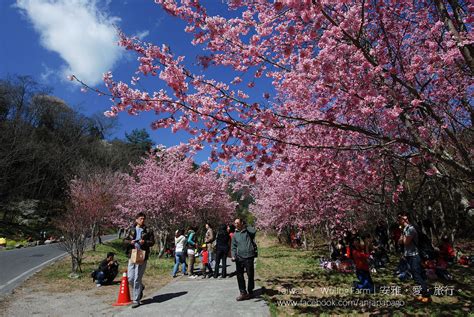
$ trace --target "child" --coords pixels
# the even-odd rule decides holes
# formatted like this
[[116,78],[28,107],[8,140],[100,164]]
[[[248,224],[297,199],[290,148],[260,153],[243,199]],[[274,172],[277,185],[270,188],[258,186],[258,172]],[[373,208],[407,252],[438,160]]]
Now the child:
[[209,263],[209,255],[206,243],[202,245],[202,250],[200,254],[202,258],[201,260],[202,262],[202,278],[206,278],[206,274],[206,273],[208,269],[208,274],[207,276],[210,277],[213,275],[213,271]]
[[355,264],[356,270],[356,274],[359,281],[354,283],[354,288],[357,290],[369,290],[370,293],[374,292],[374,285],[370,275],[369,265],[368,260],[369,256],[368,252],[364,252],[364,248],[365,244],[359,237],[353,238],[353,245],[351,248],[351,257]]

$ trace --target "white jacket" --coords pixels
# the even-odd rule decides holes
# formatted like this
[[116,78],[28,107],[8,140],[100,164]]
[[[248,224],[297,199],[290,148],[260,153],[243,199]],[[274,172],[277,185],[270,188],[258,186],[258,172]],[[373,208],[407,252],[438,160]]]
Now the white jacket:
[[175,238],[175,247],[176,245],[175,251],[176,253],[184,251],[183,250],[186,239],[187,238],[183,235],[178,236],[180,237]]

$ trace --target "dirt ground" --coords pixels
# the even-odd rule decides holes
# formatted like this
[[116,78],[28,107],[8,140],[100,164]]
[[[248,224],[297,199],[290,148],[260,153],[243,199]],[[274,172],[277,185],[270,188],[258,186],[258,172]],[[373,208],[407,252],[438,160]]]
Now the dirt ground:
[[[45,281],[43,276],[36,274],[30,278],[19,287],[11,294],[4,298],[0,299],[0,316],[18,317],[29,316],[49,316],[53,317],[60,316],[110,316],[131,308],[129,306],[121,307],[111,306],[117,300],[120,284],[121,277],[118,276],[114,285],[98,287],[88,278],[89,284],[84,281],[77,281],[77,289],[74,285],[74,280],[70,283],[52,284]],[[171,278],[164,278],[156,279],[145,272],[143,282],[146,286],[144,297],[152,294],[168,283]]]

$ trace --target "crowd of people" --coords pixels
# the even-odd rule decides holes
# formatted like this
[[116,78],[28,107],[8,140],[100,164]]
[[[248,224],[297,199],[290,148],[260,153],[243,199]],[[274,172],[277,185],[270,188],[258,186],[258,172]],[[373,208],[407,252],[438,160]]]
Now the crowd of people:
[[[205,225],[205,234],[203,244],[198,243],[196,233],[196,228],[189,227],[186,233],[181,229],[176,230],[175,235],[175,264],[172,271],[172,276],[176,278],[180,266],[183,275],[187,275],[191,278],[218,278],[222,279],[236,275],[240,294],[237,298],[238,301],[245,300],[253,297],[254,281],[254,259],[257,255],[257,248],[254,240],[256,232],[254,228],[247,226],[242,219],[238,218],[231,225],[221,224],[216,233],[208,222]],[[229,258],[236,263],[236,271],[228,275],[227,268],[227,259]],[[201,264],[200,270],[195,270],[194,265],[198,257]],[[248,281],[247,287],[245,283],[244,272],[246,272]]]
[[[215,233],[210,224],[205,224],[205,234],[203,244],[199,244],[196,240],[196,228],[189,227],[186,233],[181,229],[176,230],[175,235],[175,264],[172,273],[172,277],[177,277],[179,266],[181,265],[182,275],[189,275],[190,278],[212,278],[227,278],[227,258],[231,256],[231,244],[232,238],[235,232],[235,226],[222,224]],[[201,264],[200,270],[195,270],[194,265],[198,257]],[[219,275],[219,266],[223,267]]]
[[[385,267],[389,261],[389,252],[400,255],[395,275],[402,281],[412,278],[420,289],[416,300],[426,303],[431,302],[430,292],[426,282],[428,278],[453,279],[447,268],[456,261],[456,253],[448,237],[443,237],[438,248],[434,248],[429,238],[418,226],[411,223],[407,215],[399,214],[397,226],[386,227],[383,222],[379,222],[373,232],[360,232],[353,230],[346,230],[341,238],[331,241],[330,259],[321,259],[321,266],[326,269],[342,272],[355,272],[357,279],[353,285],[354,290],[373,293],[376,289],[372,274]],[[205,226],[205,234],[199,239],[197,228],[189,227],[186,231],[179,229],[175,231],[174,250],[167,252],[173,255],[175,262],[171,273],[173,278],[177,277],[181,266],[181,274],[193,278],[224,278],[236,275],[240,294],[237,298],[238,301],[252,298],[254,286],[254,260],[258,255],[255,239],[256,229],[246,225],[242,219],[237,218],[232,225],[221,224],[215,232],[208,222]],[[143,296],[144,287],[142,280],[145,271],[150,249],[155,243],[153,232],[145,226],[145,214],[139,213],[136,217],[134,225],[127,231],[123,240],[129,257],[128,270],[129,283],[132,290],[133,307],[138,307]],[[113,253],[109,253],[93,276],[99,286],[112,282],[118,271],[118,266]],[[230,274],[226,271],[228,258],[236,262],[236,271]],[[138,250],[144,253],[142,261],[137,262],[133,255]],[[196,259],[200,261],[200,269],[195,269]],[[247,274],[247,286],[243,273]]]
[[[191,227],[185,232],[181,229],[176,230],[174,240],[174,256],[175,262],[172,272],[172,277],[177,277],[180,266],[183,275],[187,275],[191,278],[225,278],[236,274],[240,294],[235,300],[240,301],[253,298],[254,280],[254,258],[258,255],[255,241],[256,229],[249,226],[248,227],[242,219],[238,218],[230,225],[221,224],[215,233],[209,223],[205,223],[205,235],[200,244],[196,228]],[[132,291],[131,298],[133,302],[132,308],[140,307],[145,287],[142,282],[150,254],[150,249],[155,243],[154,233],[145,224],[146,217],[144,213],[138,213],[135,218],[135,222],[129,229],[125,231],[123,240],[128,258],[128,278],[129,286]],[[118,264],[114,259],[114,253],[109,253],[99,266],[91,275],[98,287],[112,283],[118,272]],[[236,272],[228,274],[227,269],[227,257],[236,263]],[[200,259],[201,266],[199,270],[195,269],[196,258]],[[247,286],[243,274],[247,274]]]
[[400,214],[396,225],[391,226],[389,231],[381,220],[373,232],[345,231],[342,238],[331,242],[330,259],[321,259],[321,266],[326,269],[344,272],[356,272],[357,280],[353,286],[355,291],[375,292],[375,287],[371,274],[376,273],[378,269],[385,268],[389,260],[389,253],[393,252],[399,256],[399,262],[394,273],[401,281],[413,279],[420,290],[419,295],[416,299],[425,303],[431,302],[430,292],[427,283],[428,278],[437,278],[451,281],[452,277],[448,270],[449,265],[453,264],[456,258],[456,253],[448,237],[443,237],[438,248],[433,247],[432,242],[419,226],[412,224],[407,215]]

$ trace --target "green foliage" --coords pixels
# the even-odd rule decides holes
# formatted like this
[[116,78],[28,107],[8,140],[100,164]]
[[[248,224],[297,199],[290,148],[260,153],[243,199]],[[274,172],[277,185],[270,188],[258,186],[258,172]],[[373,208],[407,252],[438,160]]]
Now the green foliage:
[[[132,132],[127,138],[127,142],[119,140],[108,141],[104,138],[114,127],[116,122],[101,115],[86,117],[67,105],[64,101],[49,94],[49,90],[37,84],[30,77],[22,76],[0,80],[0,143],[0,198],[1,221],[9,225],[21,224],[27,227],[33,227],[33,233],[39,233],[36,227],[45,227],[64,210],[69,182],[74,176],[82,173],[105,170],[120,171],[128,171],[130,162],[137,161],[144,154],[144,150],[137,151],[137,147],[148,147],[151,141],[145,130]],[[32,216],[25,218],[22,209],[17,207],[31,200],[39,201]],[[35,219],[43,221],[30,221]]]
[[154,143],[151,139],[149,133],[144,129],[133,129],[130,134],[126,133],[125,132],[126,139],[133,149],[142,155],[150,151]]
[[238,204],[236,210],[236,216],[246,221],[246,223],[253,225],[255,224],[255,216],[249,212],[249,206],[254,202],[253,198],[250,194],[246,189],[233,190],[232,185],[232,181],[228,189],[228,193],[230,196],[232,201],[236,201]]
[[[75,289],[78,287],[87,289],[91,287],[90,273],[97,268],[99,264],[106,256],[107,252],[115,252],[115,258],[119,264],[119,272],[126,270],[128,263],[128,259],[125,253],[122,240],[117,239],[96,246],[96,251],[89,250],[85,252],[85,256],[82,265],[83,271],[79,276],[77,280],[71,280],[69,276],[71,272],[70,260],[64,260],[56,263],[44,269],[38,273],[38,278],[53,286],[55,284],[64,286],[62,292]],[[174,263],[171,259],[160,258],[152,254],[148,261],[145,278],[156,279],[158,278],[163,279],[164,276],[169,276]],[[120,273],[116,280],[122,279]],[[71,284],[71,287],[66,286]]]

